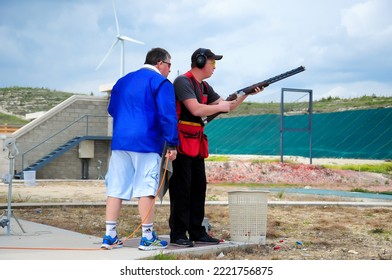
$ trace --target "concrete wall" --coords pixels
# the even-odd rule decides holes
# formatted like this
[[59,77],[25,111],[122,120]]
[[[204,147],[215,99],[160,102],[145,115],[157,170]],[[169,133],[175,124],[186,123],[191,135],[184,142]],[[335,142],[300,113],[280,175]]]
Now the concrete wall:
[[[78,146],[76,146],[65,153],[65,154],[49,163],[49,164],[40,169],[36,174],[36,178],[47,179],[83,179],[82,160],[78,156]],[[101,171],[103,176],[105,176],[109,160],[110,152],[110,141],[99,141],[95,140],[94,147],[94,158],[86,159],[88,162],[88,179],[98,179],[99,174],[98,165],[99,165],[98,160],[102,161],[101,166]]]
[[[107,113],[108,100],[107,97],[100,97],[79,95],[75,95],[55,107],[42,116],[34,120],[11,135],[16,141],[17,146],[19,150],[19,154],[15,159],[15,171],[18,172],[25,168],[73,138],[79,136],[110,136],[109,128],[111,121]],[[37,171],[36,179],[80,179],[82,174],[82,161],[79,157],[78,148],[77,146],[68,151],[60,157],[54,160],[44,167]],[[106,172],[108,161],[110,154],[110,141],[95,141],[94,147],[95,153],[93,158],[89,159],[89,179],[95,179],[99,176],[97,166],[98,160],[102,160],[102,171]],[[9,165],[9,160],[4,155],[3,150],[0,167],[8,173]]]

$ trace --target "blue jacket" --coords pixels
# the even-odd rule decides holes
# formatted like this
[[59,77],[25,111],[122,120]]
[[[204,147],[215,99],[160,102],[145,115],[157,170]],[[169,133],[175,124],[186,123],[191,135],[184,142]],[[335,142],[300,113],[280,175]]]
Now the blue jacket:
[[108,108],[108,112],[113,118],[113,123],[112,150],[122,150],[147,153],[152,152],[162,154],[165,141],[169,147],[176,147],[178,144],[178,138],[175,96],[173,84],[167,78],[155,71],[144,67],[136,71],[130,73],[119,79],[113,87]]

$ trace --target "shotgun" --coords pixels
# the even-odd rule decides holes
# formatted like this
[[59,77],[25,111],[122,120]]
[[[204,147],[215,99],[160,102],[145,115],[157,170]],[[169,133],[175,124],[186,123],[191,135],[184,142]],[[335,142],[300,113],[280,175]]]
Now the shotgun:
[[[264,87],[264,88],[271,84],[299,73],[305,70],[305,66],[301,66],[296,68],[268,79],[263,81],[244,88],[238,90],[232,94],[231,94],[227,97],[226,101],[230,101],[235,100],[239,97],[245,95],[252,93],[253,93],[255,88],[257,87],[261,88]],[[215,118],[220,114],[224,112],[220,112],[206,117],[205,124],[206,124]]]

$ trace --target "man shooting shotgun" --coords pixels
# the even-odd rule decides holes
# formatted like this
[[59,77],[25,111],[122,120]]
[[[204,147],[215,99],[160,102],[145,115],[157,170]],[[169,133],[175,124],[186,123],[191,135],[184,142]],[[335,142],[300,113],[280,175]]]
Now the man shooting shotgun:
[[[270,85],[271,84],[299,73],[305,70],[305,67],[301,66],[296,68],[268,79],[250,86],[243,88],[228,96],[229,97],[225,100],[228,101],[236,100],[238,97],[254,93],[255,92],[255,88],[259,88],[262,89]],[[205,121],[205,125],[206,124],[211,121],[220,114],[225,112],[219,112],[214,114],[207,117]]]
[[206,116],[210,116],[206,120],[210,121],[218,114],[231,111],[238,107],[249,95],[258,93],[270,84],[304,70],[303,66],[262,82],[240,90],[223,100],[220,96],[206,80],[213,75],[216,67],[216,61],[221,60],[223,56],[214,54],[210,49],[200,48],[191,55],[191,69],[184,74],[177,77],[173,82],[175,90],[177,108],[179,145],[177,147],[177,157],[173,164],[173,174],[170,179],[169,185],[170,201],[170,216],[169,220],[170,230],[170,242],[172,246],[191,247],[196,243],[218,244],[220,239],[210,235],[202,224],[205,212],[204,210],[207,184],[204,159],[208,157],[208,142],[204,130]]
[[206,116],[210,116],[222,112],[230,112],[236,108],[252,93],[256,94],[263,89],[255,85],[247,94],[230,101],[223,100],[220,96],[206,80],[213,75],[216,67],[216,61],[221,60],[223,56],[214,54],[210,49],[200,48],[191,55],[191,69],[184,74],[177,77],[174,82],[177,106],[178,130],[180,144],[177,148],[177,158],[173,163],[173,174],[169,181],[170,204],[171,208],[169,222],[171,231],[170,236],[170,242],[173,246],[192,247],[195,243],[218,244],[220,240],[208,234],[203,226],[206,185],[206,179],[204,159],[208,156],[208,142],[204,130],[204,120]]

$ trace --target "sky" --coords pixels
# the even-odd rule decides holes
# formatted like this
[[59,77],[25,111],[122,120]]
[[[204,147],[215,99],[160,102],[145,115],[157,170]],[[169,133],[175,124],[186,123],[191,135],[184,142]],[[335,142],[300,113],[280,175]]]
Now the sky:
[[[306,67],[305,71],[269,86],[261,93],[248,97],[247,102],[268,102],[280,100],[281,88],[290,88],[312,90],[314,100],[331,97],[352,98],[365,95],[392,96],[392,0],[332,0],[326,1],[304,0],[164,0],[114,0],[121,34],[145,43],[143,45],[125,41],[125,73],[136,70],[143,65],[146,53],[153,47],[161,47],[170,51],[172,66],[169,78],[172,82],[178,75],[190,70],[190,56],[198,47],[209,48],[215,53],[223,55],[223,59],[217,62],[215,73],[207,80],[223,98],[240,89],[301,66]],[[96,69],[115,40],[117,34],[112,0],[0,0],[0,87],[40,87],[66,92],[100,95],[99,85],[114,83],[120,76],[120,44],[117,44],[100,68]]]

